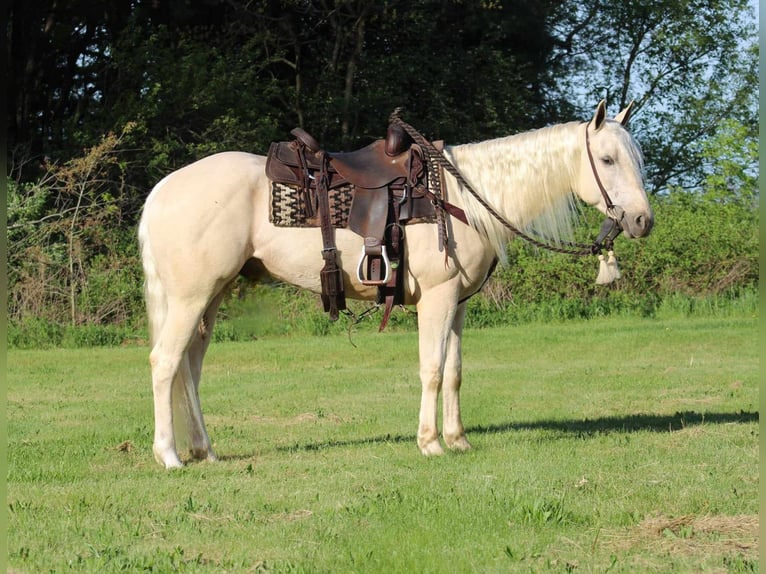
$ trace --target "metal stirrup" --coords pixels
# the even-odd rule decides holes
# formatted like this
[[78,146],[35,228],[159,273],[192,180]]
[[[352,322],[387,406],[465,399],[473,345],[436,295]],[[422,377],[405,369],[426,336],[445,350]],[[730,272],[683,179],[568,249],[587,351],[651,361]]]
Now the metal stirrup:
[[391,275],[391,264],[387,254],[385,244],[381,248],[381,254],[385,267],[385,277],[381,280],[376,280],[364,279],[363,274],[364,264],[369,256],[365,249],[363,245],[361,256],[357,268],[357,278],[362,285],[374,286],[378,286],[387,284]]

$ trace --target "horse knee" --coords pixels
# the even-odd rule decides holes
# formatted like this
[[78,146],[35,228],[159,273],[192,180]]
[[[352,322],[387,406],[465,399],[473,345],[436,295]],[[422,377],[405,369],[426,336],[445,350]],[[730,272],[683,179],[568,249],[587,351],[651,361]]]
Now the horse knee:
[[443,381],[443,374],[441,369],[437,367],[432,367],[426,366],[420,368],[420,379],[424,390],[439,391],[441,390]]

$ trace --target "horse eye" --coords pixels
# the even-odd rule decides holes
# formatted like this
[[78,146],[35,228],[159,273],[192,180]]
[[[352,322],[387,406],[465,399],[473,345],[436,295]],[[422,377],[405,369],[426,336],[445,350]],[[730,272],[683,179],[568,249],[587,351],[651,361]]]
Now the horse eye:
[[604,156],[602,159],[602,161],[605,165],[610,166],[614,164],[614,160],[612,157],[608,156]]

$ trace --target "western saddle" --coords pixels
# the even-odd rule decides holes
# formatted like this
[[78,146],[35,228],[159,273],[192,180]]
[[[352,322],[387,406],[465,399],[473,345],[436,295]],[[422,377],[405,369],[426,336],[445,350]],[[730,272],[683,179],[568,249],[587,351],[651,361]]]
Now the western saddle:
[[[292,223],[274,221],[273,207],[276,193],[286,188],[297,196],[302,225],[320,226],[323,240],[322,256],[325,262],[321,274],[322,298],[324,309],[334,321],[346,307],[342,273],[337,261],[334,234],[334,227],[346,227],[363,237],[363,246],[356,270],[357,280],[364,285],[378,287],[378,304],[386,304],[380,330],[385,328],[393,305],[403,303],[403,274],[399,272],[404,254],[403,224],[417,222],[435,222],[439,225],[440,251],[446,249],[445,211],[465,221],[462,211],[442,199],[442,172],[431,158],[432,152],[414,142],[401,125],[391,122],[385,138],[352,152],[325,152],[313,137],[301,128],[292,129],[293,141],[271,143],[267,159],[266,173],[272,183],[272,222],[286,226]],[[339,215],[337,205],[346,205],[348,213]],[[333,209],[329,204],[333,196]]]

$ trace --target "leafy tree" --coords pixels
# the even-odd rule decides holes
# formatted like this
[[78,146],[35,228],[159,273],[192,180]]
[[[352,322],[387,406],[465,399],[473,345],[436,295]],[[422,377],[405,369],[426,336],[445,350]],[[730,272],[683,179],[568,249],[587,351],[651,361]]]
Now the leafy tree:
[[131,11],[131,2],[124,0],[113,2],[106,0],[73,0],[64,3],[48,0],[33,3],[13,0],[8,9],[7,47],[8,67],[7,101],[8,105],[8,146],[10,152],[23,152],[34,157],[57,157],[66,148],[82,146],[83,142],[78,137],[89,115],[97,113],[111,80],[108,70],[109,47],[119,34]]
[[552,19],[558,44],[551,63],[571,70],[560,80],[558,92],[584,114],[594,101],[606,95],[615,106],[623,107],[632,99],[638,103],[631,122],[643,146],[647,161],[647,178],[650,193],[667,193],[671,187],[699,188],[710,172],[703,150],[705,140],[717,138],[716,131],[724,120],[733,119],[746,128],[749,137],[756,136],[758,128],[758,48],[753,8],[748,0],[661,0],[649,3],[638,0],[587,0],[583,2],[564,2]]

